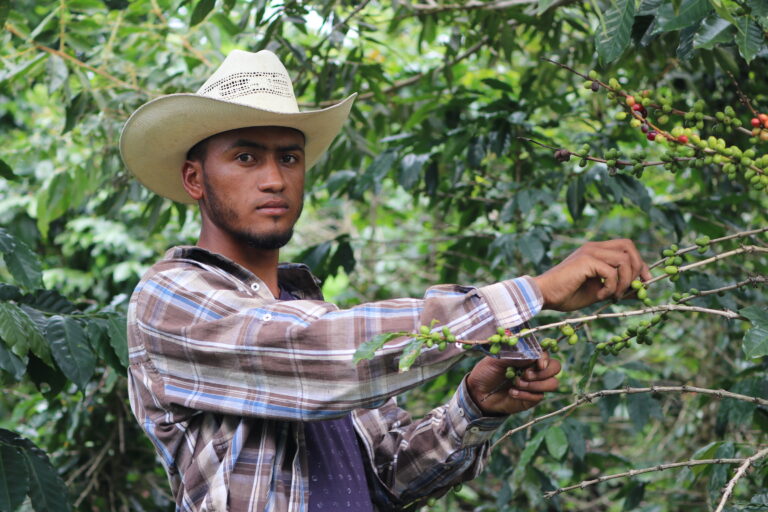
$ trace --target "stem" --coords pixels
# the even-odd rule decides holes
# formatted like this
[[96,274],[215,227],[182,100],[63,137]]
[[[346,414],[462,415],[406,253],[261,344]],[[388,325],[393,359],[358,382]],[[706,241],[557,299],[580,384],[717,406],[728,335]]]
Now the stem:
[[726,502],[732,493],[735,486],[738,481],[746,472],[751,465],[758,460],[767,456],[768,456],[768,447],[766,447],[744,460],[737,470],[732,479],[728,483],[725,488],[721,499],[715,511],[716,512],[722,512]]
[[[684,311],[697,312],[722,316],[731,319],[743,318],[737,313],[730,310],[719,310],[695,306],[689,306],[677,304],[667,304],[646,308],[622,312],[608,313],[599,313],[580,317],[570,318],[536,327],[528,329],[519,336],[526,336],[543,330],[556,328],[565,325],[593,321],[593,320],[611,318],[620,318],[643,315],[660,312],[669,311]],[[489,342],[486,340],[461,340],[462,343],[471,344],[484,344]]]
[[528,428],[547,419],[569,411],[583,404],[605,396],[616,395],[646,393],[663,393],[667,392],[696,393],[712,395],[721,398],[730,398],[757,404],[759,405],[768,406],[768,400],[757,397],[734,393],[723,390],[716,390],[685,385],[680,386],[652,386],[645,388],[636,388],[628,387],[620,389],[610,390],[603,390],[580,396],[577,400],[568,405],[550,413],[537,417],[523,425],[510,430],[503,435],[492,445],[491,450],[495,449],[504,439],[518,432]]
[[[569,154],[584,159],[602,163],[606,163],[608,159],[599,158],[568,151]],[[554,147],[526,137],[516,137],[520,140],[527,141],[552,150],[561,150],[565,148]],[[657,161],[655,162],[642,162],[643,167],[663,165],[669,162],[667,161]],[[672,157],[670,161],[687,161],[696,160],[696,157]],[[624,166],[633,166],[635,162],[624,160],[616,160],[617,164],[620,164]]]
[[[746,237],[761,233],[768,232],[768,225],[767,227],[741,232],[710,240],[710,244],[717,243],[733,239]],[[694,245],[679,250],[675,252],[675,255],[681,255],[698,249],[698,245]],[[667,258],[662,258],[650,266],[651,269],[661,265]]]
[[[542,60],[549,62],[569,71],[574,74],[586,80],[590,80],[597,83],[602,87],[614,93],[625,97],[630,95],[620,90],[617,90],[602,82],[591,78],[590,77],[579,72],[567,65],[548,58],[542,58]],[[687,112],[673,108],[669,113],[672,113],[678,115],[685,115]],[[752,136],[752,132],[742,127],[734,127],[738,130],[747,135]],[[704,119],[711,122],[717,122],[717,119],[711,116],[704,115]],[[650,107],[658,110],[662,107],[656,104],[651,104]],[[667,133],[662,130],[662,132]]]
[[[760,252],[761,253],[768,253],[768,248],[764,248],[752,245],[747,245],[736,249],[719,254],[703,260],[679,267],[677,272],[683,272],[706,265],[713,262],[733,256],[744,253]],[[653,278],[643,283],[647,285],[665,278],[670,277],[665,274]]]
[[6,23],[6,27],[8,31],[20,38],[25,40],[35,48],[53,55],[56,55],[78,66],[93,72],[125,88],[138,91],[148,95],[151,94],[141,88],[128,83],[100,69],[90,65],[66,53],[52,48],[29,41],[18,29],[10,23]]
[[452,10],[499,10],[509,8],[514,6],[535,3],[536,0],[498,0],[495,2],[482,2],[470,0],[463,4],[445,4],[441,5],[435,4],[414,4],[408,7],[413,10],[432,14]]
[[707,459],[691,460],[682,462],[662,464],[646,468],[638,469],[634,469],[621,473],[601,476],[597,478],[580,482],[580,483],[560,488],[544,493],[544,498],[549,499],[562,493],[576,489],[581,489],[609,480],[618,478],[631,477],[641,474],[646,473],[681,467],[690,467],[698,465],[713,464],[736,464],[746,461],[742,458],[721,458],[717,459]]
[[677,302],[681,303],[686,302],[695,298],[702,297],[727,291],[751,284],[768,283],[768,277],[760,275],[758,276],[752,276],[744,280],[734,284],[725,286],[719,288],[702,291],[697,294],[689,295],[682,298]]

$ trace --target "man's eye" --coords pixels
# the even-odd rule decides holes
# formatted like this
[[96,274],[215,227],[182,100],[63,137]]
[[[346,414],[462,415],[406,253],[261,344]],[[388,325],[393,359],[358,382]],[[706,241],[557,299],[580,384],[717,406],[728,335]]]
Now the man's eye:
[[245,163],[253,161],[254,159],[253,155],[248,153],[243,153],[236,156],[236,159],[241,162]]
[[298,162],[298,158],[295,155],[291,154],[286,154],[282,156],[282,159],[283,163],[294,163]]

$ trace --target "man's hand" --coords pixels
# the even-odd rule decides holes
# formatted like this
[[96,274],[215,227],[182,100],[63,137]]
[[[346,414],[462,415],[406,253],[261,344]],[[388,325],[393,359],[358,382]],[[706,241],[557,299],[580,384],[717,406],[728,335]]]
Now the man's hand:
[[[467,386],[470,396],[485,415],[511,414],[531,408],[542,400],[545,392],[558,390],[558,382],[555,378],[561,368],[560,362],[544,353],[541,358],[532,364],[528,361],[517,361],[498,359],[487,357],[481,360],[472,370],[467,378]],[[505,376],[506,370],[510,366],[518,368],[527,367],[522,375],[510,380]]]
[[633,241],[625,239],[587,243],[571,254],[559,264],[534,279],[540,289],[544,299],[544,308],[562,311],[572,311],[612,297],[619,300],[630,286],[631,281],[639,277],[646,281],[651,278],[649,268],[643,261]]

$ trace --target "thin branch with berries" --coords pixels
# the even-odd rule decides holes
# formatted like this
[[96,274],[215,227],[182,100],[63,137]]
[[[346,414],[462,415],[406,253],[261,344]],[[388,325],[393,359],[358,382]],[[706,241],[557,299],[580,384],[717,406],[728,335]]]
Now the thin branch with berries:
[[625,472],[608,475],[604,475],[593,479],[583,481],[569,486],[563,487],[544,493],[543,498],[550,499],[558,495],[572,490],[581,489],[613,479],[632,477],[642,474],[653,472],[657,472],[684,467],[692,467],[700,465],[725,464],[738,464],[742,463],[747,459],[741,458],[719,458],[715,459],[697,459],[681,462],[660,464],[642,469],[633,469]]
[[641,388],[630,387],[608,390],[602,390],[583,395],[570,404],[550,413],[537,417],[530,421],[506,432],[490,447],[492,452],[503,440],[534,425],[556,416],[563,414],[578,407],[606,396],[648,393],[695,393],[713,396],[720,398],[729,398],[741,401],[748,402],[763,406],[768,406],[768,400],[758,397],[740,394],[722,390],[717,390],[685,385],[679,386],[653,386]]

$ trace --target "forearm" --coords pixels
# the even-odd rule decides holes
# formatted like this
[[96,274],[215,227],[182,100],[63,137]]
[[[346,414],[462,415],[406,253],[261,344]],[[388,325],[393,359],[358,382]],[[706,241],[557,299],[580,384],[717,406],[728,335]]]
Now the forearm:
[[[459,338],[481,338],[491,335],[498,325],[526,320],[538,311],[539,304],[526,302],[532,293],[526,279],[518,286],[512,281],[478,289],[452,286],[432,287],[422,299],[402,299],[366,304],[344,310],[319,300],[267,301],[244,294],[241,290],[226,290],[223,282],[204,282],[197,291],[186,277],[164,275],[142,286],[132,301],[129,326],[132,363],[152,366],[165,394],[164,401],[195,409],[241,415],[305,421],[340,416],[358,407],[376,407],[391,397],[444,372],[464,355],[462,349],[452,345],[443,352],[425,349],[411,372],[399,372],[396,363],[409,339],[394,340],[376,352],[374,358],[356,365],[352,356],[359,345],[380,333],[398,331],[411,332],[436,320],[439,326],[447,325]],[[216,291],[210,298],[200,295],[211,289]]]
[[418,421],[412,422],[408,414],[391,402],[377,411],[355,411],[354,416],[365,449],[374,469],[380,497],[388,500],[387,506],[401,508],[412,502],[443,494],[453,486],[476,477],[483,468],[488,456],[488,441],[507,417],[484,417],[478,407],[470,398],[463,380],[458,390],[447,404],[437,408]]

